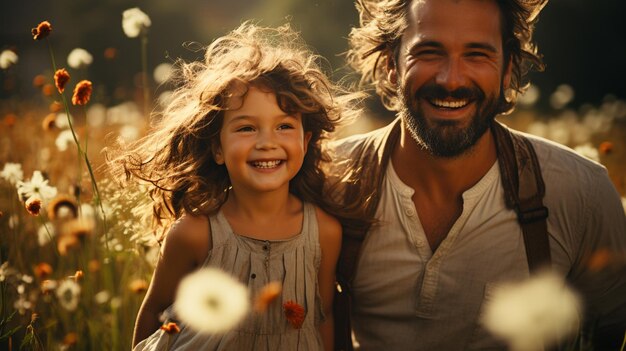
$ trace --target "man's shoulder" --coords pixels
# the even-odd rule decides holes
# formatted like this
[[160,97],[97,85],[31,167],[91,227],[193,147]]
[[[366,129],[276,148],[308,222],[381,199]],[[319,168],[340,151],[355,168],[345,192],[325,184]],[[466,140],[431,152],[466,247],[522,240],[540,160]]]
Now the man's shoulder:
[[355,134],[329,142],[329,148],[332,152],[334,157],[343,158],[351,157],[358,150],[360,150],[368,145],[376,147],[381,146],[386,137],[397,122],[398,121],[394,121],[382,127],[363,133]]

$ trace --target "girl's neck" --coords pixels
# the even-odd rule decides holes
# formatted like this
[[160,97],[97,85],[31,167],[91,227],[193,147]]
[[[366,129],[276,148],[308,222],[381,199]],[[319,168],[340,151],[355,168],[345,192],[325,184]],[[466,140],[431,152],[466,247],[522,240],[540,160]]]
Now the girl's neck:
[[235,233],[247,236],[265,240],[285,239],[299,233],[301,229],[302,215],[302,201],[295,196],[287,192],[283,194],[271,193],[256,194],[252,195],[238,193],[234,190],[230,190],[227,200],[222,207],[221,210]]

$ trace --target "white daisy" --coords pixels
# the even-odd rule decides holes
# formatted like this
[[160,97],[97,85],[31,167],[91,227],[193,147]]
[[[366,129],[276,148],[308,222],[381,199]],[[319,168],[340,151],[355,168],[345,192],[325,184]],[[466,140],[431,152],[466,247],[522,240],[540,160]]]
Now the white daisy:
[[221,333],[229,330],[238,324],[248,312],[250,305],[249,293],[247,287],[219,269],[211,268],[203,268],[183,278],[177,291],[174,305],[174,309],[180,320],[194,330],[205,333]]
[[124,32],[128,37],[133,38],[138,36],[141,32],[146,30],[147,28],[151,26],[151,21],[147,14],[143,12],[137,7],[125,10],[122,15],[122,27]]
[[8,181],[10,184],[15,185],[19,181],[23,180],[23,173],[21,164],[15,163],[9,163],[11,162],[5,164],[3,169],[0,173],[0,177],[1,177]]
[[521,282],[504,284],[495,288],[491,299],[486,302],[482,322],[489,331],[508,342],[512,350],[517,351],[543,350],[544,345],[549,346],[574,334],[580,326],[581,310],[581,302],[577,294],[566,285],[563,278],[551,272],[544,272]]
[[45,179],[40,171],[34,171],[32,178],[28,182],[18,181],[17,186],[18,195],[25,201],[34,196],[37,196],[45,202],[51,200],[57,195],[57,188],[48,185],[49,180]]
[[67,60],[68,64],[71,68],[78,69],[86,67],[90,65],[93,61],[93,56],[87,51],[81,48],[75,48],[69,53]]
[[0,68],[2,69],[6,69],[13,65],[17,63],[19,58],[18,57],[16,53],[11,50],[5,50],[0,53]]
[[69,311],[73,311],[77,308],[79,301],[79,297],[81,290],[81,286],[72,279],[66,279],[59,285],[56,291],[56,294],[62,307]]

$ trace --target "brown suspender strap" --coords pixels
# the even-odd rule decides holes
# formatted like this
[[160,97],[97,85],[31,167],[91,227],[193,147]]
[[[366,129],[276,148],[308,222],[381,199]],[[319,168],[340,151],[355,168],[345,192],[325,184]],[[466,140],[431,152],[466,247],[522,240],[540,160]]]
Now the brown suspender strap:
[[543,197],[545,193],[545,186],[541,174],[540,166],[534,149],[529,140],[522,135],[512,131],[498,122],[494,122],[492,129],[495,138],[503,187],[505,192],[505,199],[507,207],[513,209],[517,213],[518,221],[522,229],[529,270],[532,274],[539,269],[550,264],[551,260],[547,224],[548,210],[543,204]]

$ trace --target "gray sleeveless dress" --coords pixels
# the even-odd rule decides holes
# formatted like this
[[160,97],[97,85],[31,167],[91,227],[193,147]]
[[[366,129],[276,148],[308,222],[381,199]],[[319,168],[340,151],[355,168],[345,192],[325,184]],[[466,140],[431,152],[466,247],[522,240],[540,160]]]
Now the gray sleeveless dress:
[[[261,314],[250,312],[248,316],[239,326],[227,333],[218,335],[199,334],[180,323],[181,332],[170,336],[159,330],[136,346],[133,351],[166,350],[169,338],[169,350],[323,350],[318,328],[323,318],[317,279],[321,258],[321,252],[319,244],[318,227],[314,205],[305,202],[302,229],[299,234],[287,240],[267,241],[254,239],[235,234],[221,211],[210,218],[213,246],[203,266],[220,268],[248,286],[252,297],[256,295],[264,285],[272,281],[282,282],[283,288],[282,295],[270,304],[267,311]],[[282,305],[288,301],[294,301],[303,306],[306,312],[305,319],[300,329],[296,329],[287,321]],[[171,305],[165,312],[172,315]]]

